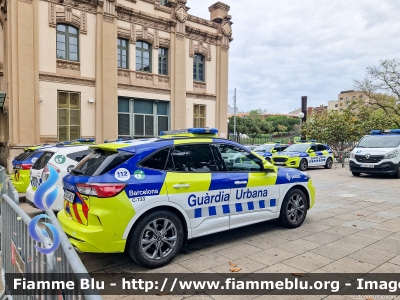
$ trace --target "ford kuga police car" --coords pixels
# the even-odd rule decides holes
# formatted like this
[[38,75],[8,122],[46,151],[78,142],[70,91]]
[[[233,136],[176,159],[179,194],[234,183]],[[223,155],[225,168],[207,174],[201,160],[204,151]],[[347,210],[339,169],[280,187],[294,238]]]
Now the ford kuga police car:
[[390,130],[374,130],[368,135],[364,136],[350,154],[349,165],[350,170],[354,176],[360,176],[361,173],[370,174],[387,174],[392,175],[396,178],[400,178],[400,129],[394,129]]
[[303,143],[297,143],[290,146],[283,151],[276,154],[272,156],[272,162],[274,165],[294,168],[297,168],[304,172],[309,167],[322,166],[327,169],[331,169],[333,164],[333,158],[334,158],[332,150],[326,145],[320,143],[314,142],[305,142]]
[[[179,131],[174,135],[175,131],[161,133],[164,137],[136,143],[106,144],[92,146],[92,153],[86,157],[63,179],[64,193],[64,209],[58,213],[58,218],[63,229],[69,235],[71,243],[80,252],[114,253],[127,251],[136,262],[147,267],[159,267],[165,265],[175,257],[185,240],[271,219],[278,218],[284,226],[291,228],[299,227],[306,217],[307,210],[314,205],[315,191],[308,174],[297,170],[275,167],[237,143],[215,137],[217,129],[187,129],[185,134]],[[230,159],[227,153],[242,157],[238,161]]]
[[39,149],[43,149],[47,146],[42,147],[40,146],[36,146],[32,147],[26,148],[24,152],[16,157],[12,162],[13,168],[13,175],[9,177],[18,193],[25,193],[29,185],[30,181],[30,170],[35,161],[44,153]]
[[274,143],[266,143],[264,144],[259,146],[252,150],[254,152],[264,157],[267,161],[271,162],[271,158],[275,153],[280,152],[284,150],[290,146],[286,144]]

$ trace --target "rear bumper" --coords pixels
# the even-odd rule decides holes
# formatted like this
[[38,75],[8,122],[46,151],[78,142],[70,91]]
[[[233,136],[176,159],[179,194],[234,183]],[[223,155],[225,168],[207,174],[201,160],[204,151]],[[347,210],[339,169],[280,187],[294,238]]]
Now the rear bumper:
[[12,174],[10,177],[10,179],[12,182],[15,188],[18,193],[25,193],[30,183],[30,180],[29,171],[25,170],[20,170],[18,180],[17,179],[16,175]]
[[[59,211],[62,209],[63,203],[63,187],[57,184],[56,187],[58,187],[58,194],[56,199],[51,208],[54,211]],[[34,205],[34,200],[35,190],[33,190],[32,185],[29,185],[27,189],[26,190],[26,202],[30,205],[36,207],[36,205]]]
[[383,162],[379,164],[374,165],[374,167],[372,168],[361,167],[361,164],[358,163],[352,159],[349,162],[350,171],[353,172],[371,174],[387,174],[391,175],[394,174],[399,166],[399,164],[396,164],[390,161]]
[[[77,250],[81,252],[102,253],[117,253],[124,252],[126,243],[126,240],[118,239],[110,237],[104,229],[103,226],[84,225],[79,223],[75,221],[63,210],[59,212],[57,217],[63,229],[68,236],[71,243]],[[115,226],[119,226],[116,223]]]

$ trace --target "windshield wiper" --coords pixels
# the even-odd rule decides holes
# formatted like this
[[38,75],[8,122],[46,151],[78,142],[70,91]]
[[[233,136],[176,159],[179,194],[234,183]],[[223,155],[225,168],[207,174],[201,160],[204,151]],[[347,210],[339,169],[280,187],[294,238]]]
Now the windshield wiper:
[[84,173],[79,170],[75,169],[71,169],[73,170],[69,171],[77,175],[84,175]]

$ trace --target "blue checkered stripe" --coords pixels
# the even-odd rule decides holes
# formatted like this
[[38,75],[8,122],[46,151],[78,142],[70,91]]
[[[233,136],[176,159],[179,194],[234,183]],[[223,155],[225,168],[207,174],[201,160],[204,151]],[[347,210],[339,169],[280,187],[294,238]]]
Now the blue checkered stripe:
[[277,206],[277,202],[276,199],[270,199],[268,200],[260,200],[252,201],[237,203],[225,204],[218,206],[208,206],[196,208],[189,210],[188,213],[190,219],[197,218],[217,216],[232,214],[242,213],[251,211],[267,209],[268,208]]

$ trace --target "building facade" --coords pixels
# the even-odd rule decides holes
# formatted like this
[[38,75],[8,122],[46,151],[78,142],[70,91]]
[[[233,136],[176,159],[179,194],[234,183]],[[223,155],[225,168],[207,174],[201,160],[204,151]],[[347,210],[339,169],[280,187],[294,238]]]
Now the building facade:
[[209,7],[210,19],[206,20],[189,14],[185,0],[0,0],[0,90],[6,93],[5,103],[0,114],[0,164],[8,162],[26,146],[81,138],[95,138],[97,142],[122,136],[143,137],[155,137],[163,130],[193,127],[220,127],[220,137],[227,137],[226,119],[228,107],[228,66],[229,46],[232,39],[232,24],[228,5],[218,2]]

